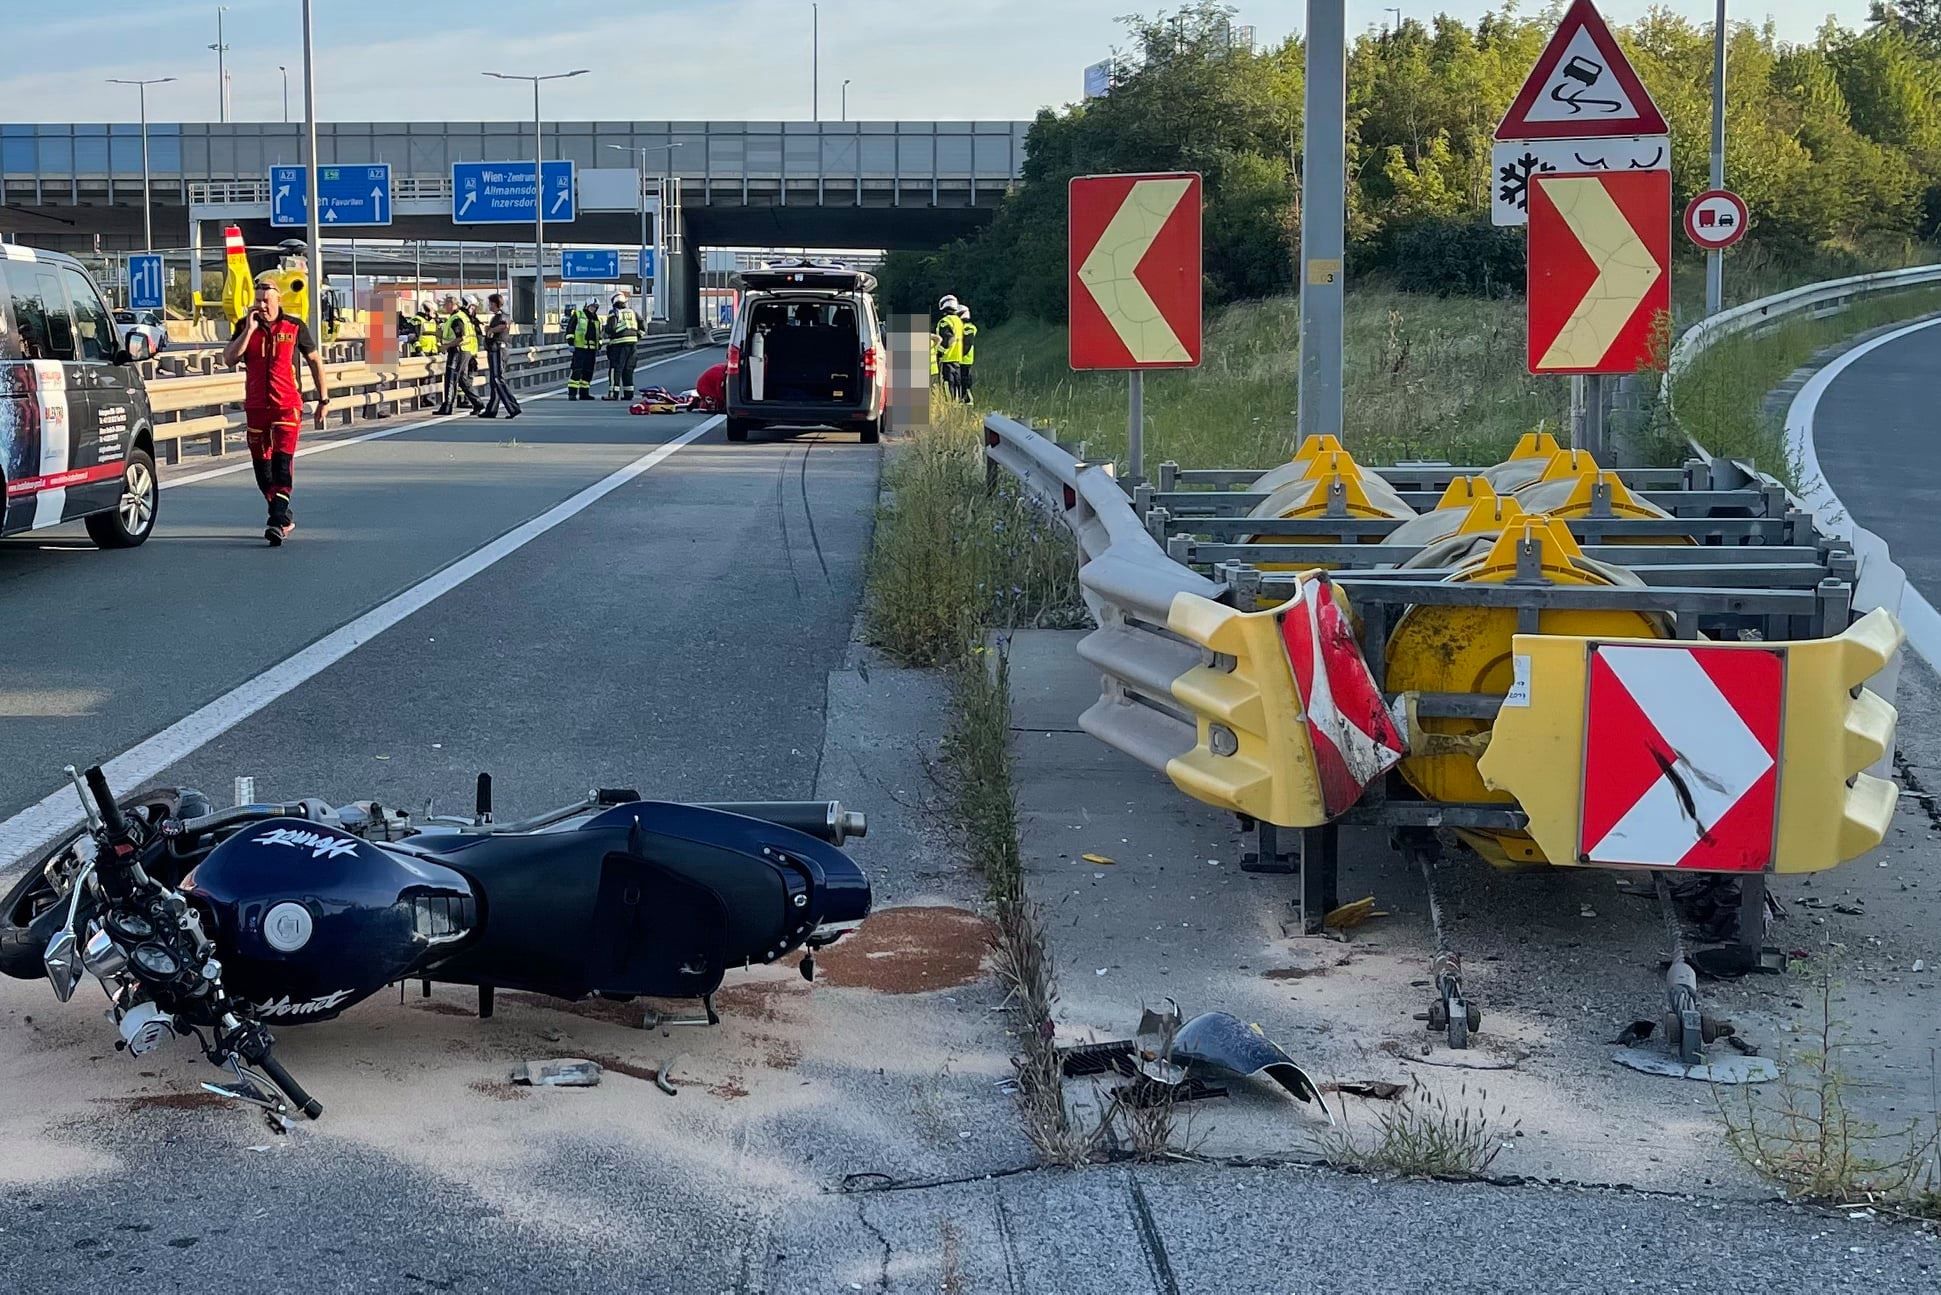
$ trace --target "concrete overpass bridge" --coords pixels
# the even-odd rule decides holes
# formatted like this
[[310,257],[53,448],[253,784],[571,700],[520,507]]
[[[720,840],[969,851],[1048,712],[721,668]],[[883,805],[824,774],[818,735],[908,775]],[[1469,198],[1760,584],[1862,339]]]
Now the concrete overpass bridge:
[[[621,194],[579,203],[575,222],[548,222],[548,242],[629,248],[637,242],[643,204],[657,220],[662,183],[668,186],[671,299],[691,306],[701,281],[700,256],[710,246],[794,246],[917,249],[937,246],[980,228],[1021,175],[1028,121],[833,122],[556,122],[544,126],[545,156],[575,162],[584,196]],[[79,252],[139,249],[143,237],[139,127],[117,124],[0,124],[0,230],[24,243]],[[266,245],[302,232],[270,226],[269,168],[302,162],[301,125],[293,123],[150,124],[150,190],[158,247],[207,249],[192,262],[212,270],[220,256],[219,223],[239,223],[251,244]],[[468,161],[530,161],[533,146],[530,122],[319,123],[317,148],[322,166],[389,162],[393,179],[393,224],[333,227],[331,238],[518,241],[521,227],[452,222],[451,166]],[[649,173],[636,171],[644,148]]]

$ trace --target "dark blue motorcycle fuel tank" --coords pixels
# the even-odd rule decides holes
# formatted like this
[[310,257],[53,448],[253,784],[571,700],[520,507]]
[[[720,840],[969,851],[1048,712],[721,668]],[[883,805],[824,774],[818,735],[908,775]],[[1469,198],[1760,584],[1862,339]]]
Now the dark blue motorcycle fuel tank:
[[251,827],[223,842],[183,880],[181,889],[213,923],[227,987],[233,996],[254,1005],[262,1019],[295,1023],[328,1019],[388,984],[404,978],[464,940],[477,925],[477,900],[464,876],[433,861],[396,854],[332,827],[296,819],[273,819]]

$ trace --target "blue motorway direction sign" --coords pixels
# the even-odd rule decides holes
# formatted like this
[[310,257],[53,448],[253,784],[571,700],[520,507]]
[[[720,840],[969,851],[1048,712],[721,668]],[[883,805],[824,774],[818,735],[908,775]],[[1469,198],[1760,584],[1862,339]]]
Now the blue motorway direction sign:
[[135,310],[160,310],[164,304],[163,259],[160,254],[139,254],[128,257],[128,308]]
[[[534,223],[532,163],[516,162],[466,162],[453,164],[452,220],[458,223]],[[573,164],[570,160],[548,161],[544,164],[545,194],[544,219],[549,223],[574,221],[575,217]]]
[[656,256],[655,249],[650,247],[642,247],[637,254],[636,277],[644,279],[652,279],[656,277]]
[[[392,223],[392,190],[390,164],[321,167],[317,175],[321,226],[360,225],[388,225]],[[272,227],[305,227],[308,221],[306,169],[300,166],[278,166],[270,169]]]
[[616,250],[569,250],[562,250],[562,279],[569,281],[611,282],[620,278],[620,252]]

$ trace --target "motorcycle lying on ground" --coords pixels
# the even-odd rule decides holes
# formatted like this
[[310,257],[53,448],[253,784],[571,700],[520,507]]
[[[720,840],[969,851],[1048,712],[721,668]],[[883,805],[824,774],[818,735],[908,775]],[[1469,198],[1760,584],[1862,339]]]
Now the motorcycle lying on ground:
[[481,1018],[491,1015],[494,989],[509,988],[564,999],[699,998],[705,1016],[671,1023],[717,1024],[712,997],[727,971],[803,950],[802,975],[814,978],[814,953],[860,923],[872,903],[867,876],[839,847],[867,830],[864,818],[831,801],[688,804],[642,800],[634,790],[598,789],[579,802],[521,822],[494,823],[489,775],[480,775],[475,815],[414,822],[406,812],[370,801],[335,807],[316,799],[215,809],[197,790],[163,788],[116,801],[100,768],[69,769],[86,821],[31,866],[0,905],[0,972],[19,979],[48,978],[64,1003],[88,974],[102,983],[119,1033],[117,1048],[139,1057],[186,1033],[233,1081],[204,1088],[264,1110],[274,1127],[287,1128],[292,1110],[316,1120],[323,1109],[277,1060],[270,1027],[327,1021],[386,986],[412,979],[477,986]]

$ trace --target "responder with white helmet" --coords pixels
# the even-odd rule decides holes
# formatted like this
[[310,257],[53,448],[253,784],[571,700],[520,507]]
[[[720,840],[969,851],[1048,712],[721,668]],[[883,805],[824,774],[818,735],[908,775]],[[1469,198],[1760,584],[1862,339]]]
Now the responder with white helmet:
[[611,301],[612,309],[604,326],[609,364],[609,388],[605,399],[632,401],[634,394],[634,377],[638,345],[641,334],[639,318],[628,304],[628,295],[623,288],[613,295]]

